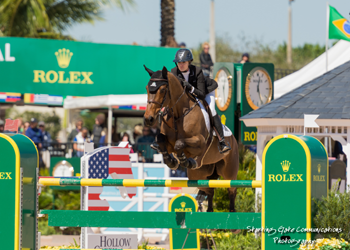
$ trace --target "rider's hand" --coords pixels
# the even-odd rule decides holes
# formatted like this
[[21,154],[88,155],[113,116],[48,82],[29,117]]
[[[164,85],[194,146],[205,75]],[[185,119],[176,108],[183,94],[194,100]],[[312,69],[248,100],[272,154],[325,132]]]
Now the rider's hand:
[[192,89],[192,85],[188,82],[187,81],[183,81],[183,85],[186,89],[191,90]]

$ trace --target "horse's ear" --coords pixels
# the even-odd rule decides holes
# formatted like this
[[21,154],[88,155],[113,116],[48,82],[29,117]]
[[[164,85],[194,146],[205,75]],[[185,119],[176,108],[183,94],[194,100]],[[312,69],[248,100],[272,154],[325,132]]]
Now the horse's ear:
[[162,75],[163,79],[168,79],[167,75],[168,71],[166,67],[164,66],[162,70]]
[[143,65],[145,69],[149,74],[151,77],[153,75],[154,71],[151,70],[144,65]]

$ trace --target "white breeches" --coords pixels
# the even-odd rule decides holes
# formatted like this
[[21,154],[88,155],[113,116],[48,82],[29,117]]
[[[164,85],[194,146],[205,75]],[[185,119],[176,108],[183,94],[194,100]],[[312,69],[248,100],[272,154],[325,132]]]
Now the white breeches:
[[217,114],[215,108],[215,90],[211,92],[206,95],[205,100],[208,104],[210,108],[212,115],[213,116],[215,116]]

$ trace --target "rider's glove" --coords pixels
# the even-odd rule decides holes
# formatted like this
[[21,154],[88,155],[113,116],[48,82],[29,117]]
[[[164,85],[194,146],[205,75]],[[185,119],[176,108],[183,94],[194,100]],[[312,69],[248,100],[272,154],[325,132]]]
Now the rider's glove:
[[187,90],[191,90],[193,86],[188,82],[187,81],[183,81],[183,85]]

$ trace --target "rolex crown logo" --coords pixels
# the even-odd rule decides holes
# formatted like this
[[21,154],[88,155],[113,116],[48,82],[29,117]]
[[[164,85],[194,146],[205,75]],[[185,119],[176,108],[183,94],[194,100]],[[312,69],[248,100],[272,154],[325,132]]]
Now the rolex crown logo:
[[185,208],[186,204],[186,202],[181,202],[180,204],[182,208]]
[[69,49],[62,48],[64,49],[60,49],[56,52],[55,53],[58,63],[59,67],[63,68],[67,68],[69,66],[71,58],[73,54]]
[[321,165],[319,163],[317,167],[318,169],[318,173],[322,172],[321,171]]
[[286,161],[282,161],[281,164],[282,168],[284,172],[288,172],[289,170],[289,168],[291,164],[289,161],[285,160]]

